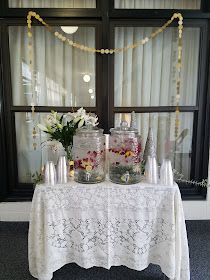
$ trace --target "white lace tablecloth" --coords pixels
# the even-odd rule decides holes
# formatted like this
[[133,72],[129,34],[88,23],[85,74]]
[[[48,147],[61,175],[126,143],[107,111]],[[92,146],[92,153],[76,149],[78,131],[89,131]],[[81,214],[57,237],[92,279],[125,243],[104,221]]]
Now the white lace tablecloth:
[[81,267],[88,268],[95,266],[103,267],[108,269],[112,266],[124,265],[135,270],[143,270],[151,263],[160,265],[162,272],[171,279],[190,280],[188,245],[181,198],[177,184],[172,187],[157,185],[152,185],[145,183],[123,186],[108,182],[92,185],[85,185],[74,182],[70,182],[65,185],[48,186],[42,185],[37,186],[33,197],[29,231],[29,268],[32,275],[41,280],[51,280],[55,271],[68,263],[75,262]]

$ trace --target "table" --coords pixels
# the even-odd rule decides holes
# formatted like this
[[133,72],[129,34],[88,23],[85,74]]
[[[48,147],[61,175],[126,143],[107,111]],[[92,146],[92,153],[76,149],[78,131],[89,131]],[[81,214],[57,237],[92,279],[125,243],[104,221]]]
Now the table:
[[31,274],[40,280],[51,280],[54,272],[68,263],[74,262],[85,268],[96,266],[108,269],[112,266],[123,265],[139,271],[144,269],[151,263],[160,265],[162,272],[171,279],[190,280],[188,243],[180,193],[177,185],[171,186],[152,185],[144,182],[133,185],[118,185],[107,181],[98,184],[84,185],[72,181],[67,184],[54,186],[38,185],[35,190],[32,203],[29,231],[29,269]]

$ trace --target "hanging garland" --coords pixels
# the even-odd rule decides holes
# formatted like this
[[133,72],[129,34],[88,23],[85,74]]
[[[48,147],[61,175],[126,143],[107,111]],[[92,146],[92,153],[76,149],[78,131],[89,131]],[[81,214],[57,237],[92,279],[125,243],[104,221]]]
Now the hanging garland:
[[[106,49],[98,49],[83,45],[73,41],[69,39],[58,31],[56,31],[43,20],[40,15],[33,11],[29,11],[27,16],[28,38],[29,64],[31,72],[32,78],[32,100],[31,107],[33,123],[34,123],[35,104],[34,95],[34,78],[33,55],[32,48],[33,44],[32,27],[32,20],[33,18],[37,20],[46,27],[49,32],[50,32],[57,38],[63,42],[74,48],[80,49],[82,51],[93,53],[97,53],[101,55],[109,55],[121,53],[148,43],[149,41],[157,36],[161,33],[176,19],[178,19],[178,41],[177,45],[178,51],[177,62],[176,67],[177,71],[176,82],[176,94],[175,127],[175,139],[179,133],[179,126],[180,122],[179,117],[180,109],[179,111],[180,91],[181,76],[182,58],[182,44],[183,22],[183,17],[181,13],[174,13],[173,15],[164,25],[153,32],[150,35],[135,43],[130,45],[128,45],[122,48]],[[34,124],[32,133],[33,137],[33,147],[35,151],[37,147],[37,143],[35,141],[37,133],[35,125]]]
[[[32,77],[32,104],[31,102],[32,119],[34,120],[35,107],[34,92],[34,73],[32,48],[33,48],[32,23],[32,18],[37,20],[47,28],[47,30],[64,43],[68,44],[72,47],[88,52],[93,53],[97,53],[102,55],[115,54],[121,53],[148,43],[152,39],[162,32],[176,19],[178,20],[178,40],[177,45],[178,51],[176,67],[177,71],[176,84],[176,108],[175,115],[176,113],[175,122],[175,137],[177,137],[179,132],[179,126],[180,122],[179,117],[180,86],[181,80],[182,56],[182,44],[183,22],[183,17],[181,13],[174,13],[170,19],[164,25],[153,32],[148,36],[141,40],[133,44],[126,46],[122,48],[106,49],[98,49],[92,48],[88,46],[82,45],[67,38],[62,34],[56,31],[43,20],[40,15],[33,11],[29,11],[27,16],[28,38],[29,63]],[[206,178],[201,183],[194,180],[188,180],[184,179],[184,175],[173,169],[175,179],[179,182],[183,182],[187,184],[192,184],[203,187],[210,187]],[[37,133],[36,131],[36,127],[34,124],[32,133],[34,141],[33,146],[34,150],[36,150],[37,145],[35,141]]]
[[181,14],[182,13],[174,13],[170,20],[167,21],[163,26],[159,28],[154,32],[153,32],[148,36],[141,40],[136,42],[136,43],[129,45],[126,46],[122,48],[106,49],[98,49],[92,48],[88,46],[82,45],[69,39],[58,31],[56,31],[43,20],[40,16],[40,15],[35,12],[31,11],[30,10],[27,16],[28,33],[28,37],[31,38],[32,36],[31,26],[32,22],[32,17],[33,17],[46,27],[50,32],[54,34],[54,36],[65,43],[66,43],[75,48],[77,48],[83,51],[92,52],[92,53],[109,54],[113,54],[123,52],[137,47],[145,44],[149,42],[149,40],[155,38],[158,34],[162,32],[176,19],[178,19],[178,31],[179,35],[178,50],[178,63],[180,63],[182,50],[182,41],[181,43],[183,28],[183,18]]

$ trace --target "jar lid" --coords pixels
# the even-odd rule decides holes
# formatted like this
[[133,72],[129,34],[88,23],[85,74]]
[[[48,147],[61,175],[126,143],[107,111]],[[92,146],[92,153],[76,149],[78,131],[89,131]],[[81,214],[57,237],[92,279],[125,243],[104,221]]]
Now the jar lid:
[[125,135],[132,134],[132,135],[134,134],[135,136],[138,135],[138,130],[132,127],[128,127],[128,123],[126,121],[122,121],[120,125],[120,127],[112,128],[110,130],[111,134],[118,134]]
[[87,125],[77,129],[76,131],[76,135],[78,135],[88,137],[100,136],[103,135],[103,129],[96,127],[95,127],[91,125]]

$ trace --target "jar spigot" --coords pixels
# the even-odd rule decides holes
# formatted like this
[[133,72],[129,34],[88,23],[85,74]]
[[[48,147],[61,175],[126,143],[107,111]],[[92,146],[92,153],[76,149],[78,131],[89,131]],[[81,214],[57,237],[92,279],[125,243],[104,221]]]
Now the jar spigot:
[[130,179],[130,175],[128,171],[126,171],[125,174],[122,175],[121,180],[126,183],[128,183],[129,179]]
[[90,180],[91,174],[88,172],[86,172],[85,177],[87,182],[91,181]]

